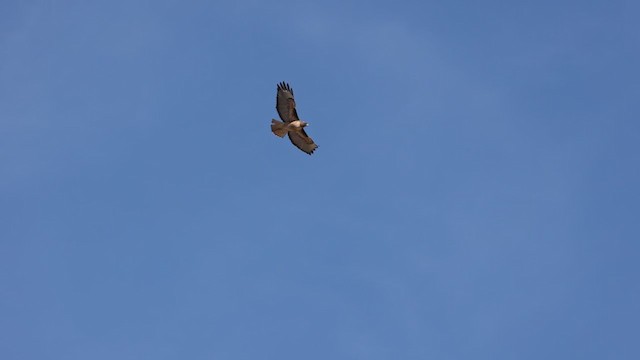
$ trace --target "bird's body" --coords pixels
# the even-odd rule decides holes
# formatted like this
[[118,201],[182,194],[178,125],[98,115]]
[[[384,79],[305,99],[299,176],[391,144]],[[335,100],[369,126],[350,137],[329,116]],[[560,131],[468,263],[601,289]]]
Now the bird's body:
[[288,123],[282,122],[272,118],[272,122],[271,129],[274,134],[280,137],[284,137],[288,132],[293,131],[300,131],[307,125],[299,120]]
[[308,126],[308,123],[299,119],[296,109],[293,95],[293,91],[288,84],[281,82],[277,87],[276,109],[282,121],[272,119],[271,130],[276,136],[283,137],[287,135],[292,143],[302,151],[310,155],[313,153],[318,146],[314,142],[305,132],[304,127]]

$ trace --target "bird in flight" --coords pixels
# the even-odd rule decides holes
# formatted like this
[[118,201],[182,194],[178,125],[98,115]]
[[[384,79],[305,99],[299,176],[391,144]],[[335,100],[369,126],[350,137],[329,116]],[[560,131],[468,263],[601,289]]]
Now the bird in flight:
[[271,130],[276,136],[281,137],[287,135],[292,143],[302,151],[310,155],[313,153],[318,146],[314,142],[306,133],[304,129],[309,124],[298,117],[293,92],[289,84],[282,82],[277,85],[276,109],[282,122],[272,118]]

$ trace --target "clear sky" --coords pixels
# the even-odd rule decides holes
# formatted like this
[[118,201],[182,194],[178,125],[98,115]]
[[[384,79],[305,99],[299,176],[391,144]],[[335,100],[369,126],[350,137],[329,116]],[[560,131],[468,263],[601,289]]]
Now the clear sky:
[[[640,4],[636,1],[178,1],[0,1],[0,359],[297,359],[640,359],[640,150]],[[299,113],[320,148],[310,157],[268,131],[275,112],[276,83],[289,81],[295,92]]]

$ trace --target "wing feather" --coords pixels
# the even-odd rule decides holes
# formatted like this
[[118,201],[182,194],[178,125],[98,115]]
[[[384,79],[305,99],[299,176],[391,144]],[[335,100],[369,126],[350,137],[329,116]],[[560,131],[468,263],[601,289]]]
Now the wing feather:
[[293,91],[288,83],[282,82],[277,85],[277,89],[276,108],[279,115],[282,121],[289,123],[293,121],[299,120],[296,108]]
[[315,151],[318,147],[310,137],[306,133],[303,128],[302,130],[296,131],[289,131],[288,136],[291,142],[297,147],[304,152],[310,155]]

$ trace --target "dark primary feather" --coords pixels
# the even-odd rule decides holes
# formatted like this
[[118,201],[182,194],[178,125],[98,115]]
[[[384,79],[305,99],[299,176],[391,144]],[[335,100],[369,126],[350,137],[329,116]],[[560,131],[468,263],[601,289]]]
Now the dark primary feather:
[[288,83],[282,82],[277,85],[277,89],[276,108],[281,120],[287,123],[294,121],[299,120],[299,118],[296,110],[296,106],[294,98],[293,91]]

